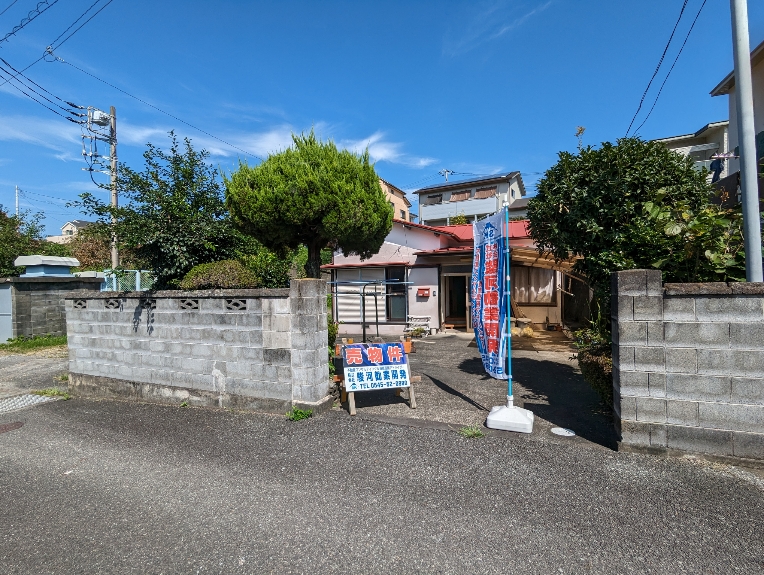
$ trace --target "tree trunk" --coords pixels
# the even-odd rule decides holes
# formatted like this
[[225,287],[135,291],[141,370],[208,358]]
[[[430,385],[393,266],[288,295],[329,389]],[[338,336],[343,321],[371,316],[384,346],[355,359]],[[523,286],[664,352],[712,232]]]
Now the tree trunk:
[[308,258],[305,267],[306,277],[320,279],[321,277],[321,250],[322,246],[318,243],[311,243],[307,245],[308,251]]

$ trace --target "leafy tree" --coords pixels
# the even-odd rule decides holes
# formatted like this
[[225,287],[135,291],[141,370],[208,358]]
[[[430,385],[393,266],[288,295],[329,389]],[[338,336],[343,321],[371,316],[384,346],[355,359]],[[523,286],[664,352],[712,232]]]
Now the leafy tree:
[[695,210],[684,200],[668,206],[663,200],[663,194],[659,191],[655,202],[646,202],[643,206],[644,212],[657,230],[654,244],[651,249],[654,259],[651,266],[662,270],[666,279],[673,281],[695,282],[706,281],[746,281],[742,207],[726,208],[711,202]]
[[[561,260],[573,255],[584,257],[576,263],[576,268],[588,278],[603,311],[609,310],[610,273],[617,270],[654,267],[662,270],[666,281],[721,281],[737,277],[739,265],[744,262],[736,215],[709,204],[712,191],[706,180],[706,172],[695,171],[691,159],[668,150],[662,144],[627,137],[613,143],[603,143],[600,148],[580,147],[578,153],[560,152],[558,163],[548,170],[538,184],[538,194],[528,202],[529,233],[540,250],[549,252]],[[609,313],[603,316],[603,330],[609,330]]]
[[[80,262],[79,270],[84,271],[91,270],[102,271],[111,267],[111,240],[110,227],[103,223],[95,223],[80,230],[67,244],[72,256]],[[120,260],[122,268],[131,269],[145,269],[145,265],[136,257],[132,250],[123,245],[120,250]]]
[[149,143],[144,153],[145,167],[141,173],[121,164],[118,179],[118,188],[123,205],[113,208],[88,193],[82,195],[79,204],[89,213],[96,216],[101,224],[108,225],[113,215],[116,219],[115,229],[120,247],[128,247],[155,275],[157,288],[174,287],[195,265],[227,259],[234,254],[241,239],[228,218],[221,185],[216,169],[205,162],[209,152],[195,150],[186,137],[182,149],[174,133],[170,132],[171,148],[166,152]]
[[25,268],[14,266],[14,262],[17,257],[24,255],[70,256],[71,252],[68,246],[45,241],[42,236],[44,228],[40,222],[43,214],[33,214],[27,211],[22,212],[17,216],[8,214],[0,204],[0,276],[19,276]]
[[450,225],[464,225],[470,223],[467,217],[464,212],[456,215],[450,218]]
[[366,259],[378,251],[391,228],[393,212],[382,191],[367,150],[359,156],[345,150],[338,150],[333,142],[320,142],[312,131],[307,135],[293,135],[293,147],[271,156],[259,166],[251,167],[244,163],[226,180],[227,204],[236,223],[243,232],[252,236],[271,250],[296,249],[302,244],[307,247],[308,253],[305,269],[307,277],[320,278],[321,250],[326,247],[342,250],[345,255],[357,254]]

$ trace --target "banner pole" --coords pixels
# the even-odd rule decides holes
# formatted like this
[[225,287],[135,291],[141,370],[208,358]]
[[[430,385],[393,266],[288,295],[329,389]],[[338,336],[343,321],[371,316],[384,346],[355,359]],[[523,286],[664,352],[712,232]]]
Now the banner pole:
[[505,267],[506,312],[505,316],[506,326],[506,371],[508,379],[507,404],[508,407],[513,407],[512,370],[511,369],[511,325],[509,320],[511,313],[511,281],[510,268],[511,262],[510,247],[509,218],[508,205],[505,204],[504,208],[505,222],[505,240],[506,244]]

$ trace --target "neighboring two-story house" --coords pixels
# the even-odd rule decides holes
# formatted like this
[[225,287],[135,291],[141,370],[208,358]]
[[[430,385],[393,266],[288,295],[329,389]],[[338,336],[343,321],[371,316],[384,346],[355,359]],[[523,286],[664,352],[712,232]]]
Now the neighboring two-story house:
[[453,182],[448,182],[423,188],[414,192],[419,198],[420,223],[432,226],[446,226],[454,216],[463,215],[471,222],[499,211],[505,203],[509,204],[511,211],[513,202],[527,195],[520,172],[515,171],[505,174],[500,174]]
[[414,221],[417,215],[410,212],[411,204],[407,198],[405,192],[388,182],[380,178],[379,181],[381,187],[394,211],[393,218],[400,219],[406,221]]
[[61,229],[61,235],[57,236],[47,236],[46,241],[60,244],[67,243],[83,229],[88,226],[93,224],[93,222],[81,220],[73,220],[65,223]]
[[[752,84],[754,115],[754,125],[756,136],[757,161],[764,157],[764,41],[751,51],[751,62]],[[728,95],[729,123],[729,150],[734,152],[735,157],[739,155],[739,144],[737,110],[735,95],[736,87],[734,69],[710,92],[711,96]],[[733,158],[728,161],[728,173],[733,174],[740,171],[740,164],[738,158]]]
[[[695,167],[699,170],[704,167],[711,170],[712,156],[718,154],[725,154],[730,151],[729,139],[730,121],[720,121],[707,124],[694,133],[668,137],[654,140],[663,144],[669,149],[693,159]],[[729,173],[728,161],[723,163],[723,168],[720,174],[721,179],[726,177]],[[711,173],[708,178],[713,178]]]

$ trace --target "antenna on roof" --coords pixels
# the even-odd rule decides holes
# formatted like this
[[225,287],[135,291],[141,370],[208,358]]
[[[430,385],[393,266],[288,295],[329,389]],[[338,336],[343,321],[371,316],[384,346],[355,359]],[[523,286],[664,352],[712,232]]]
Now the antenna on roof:
[[446,182],[448,182],[448,178],[449,174],[451,174],[455,173],[454,171],[447,169],[443,169],[437,173],[443,176],[444,176]]

